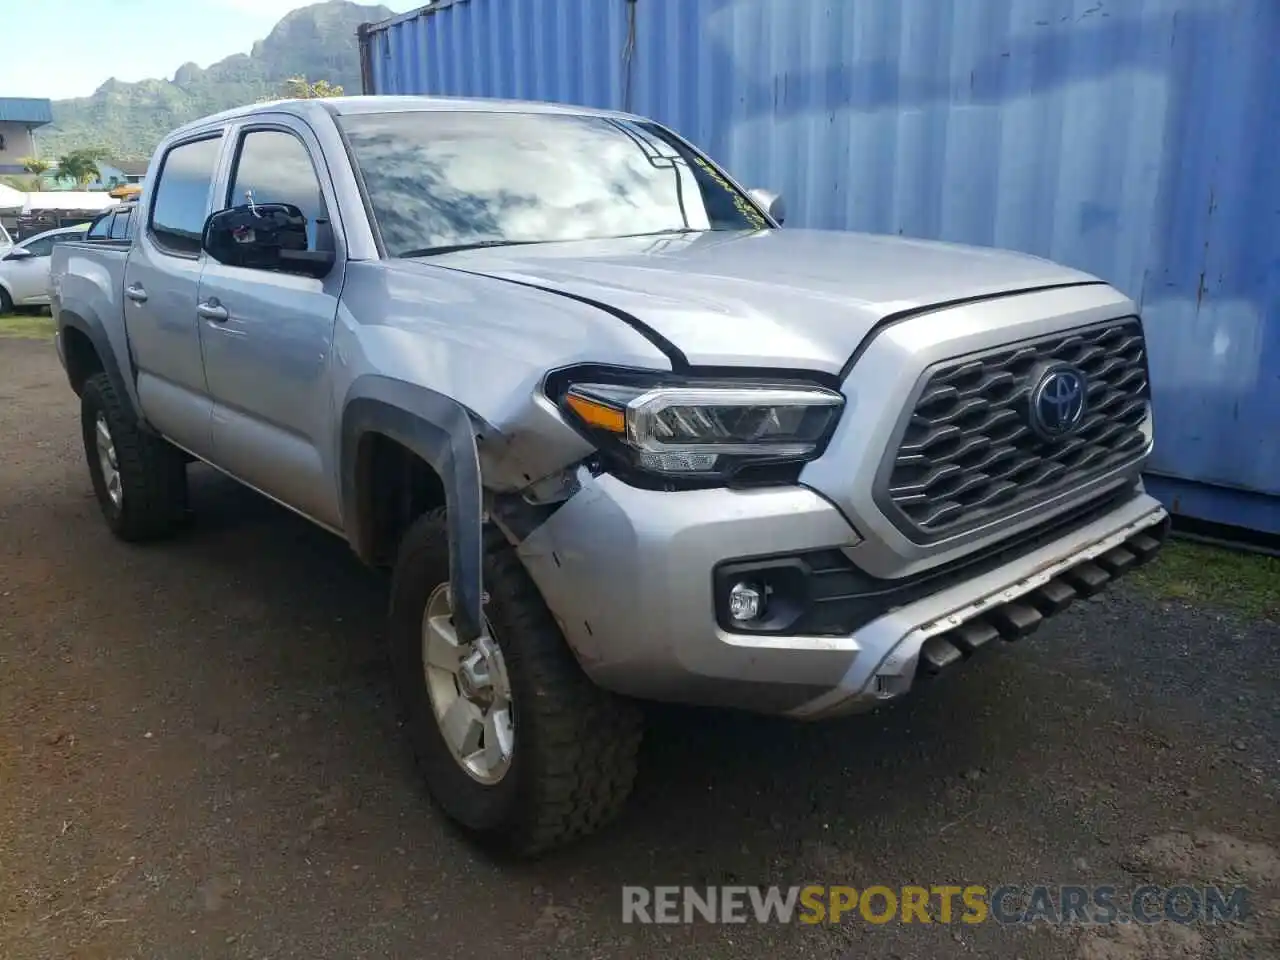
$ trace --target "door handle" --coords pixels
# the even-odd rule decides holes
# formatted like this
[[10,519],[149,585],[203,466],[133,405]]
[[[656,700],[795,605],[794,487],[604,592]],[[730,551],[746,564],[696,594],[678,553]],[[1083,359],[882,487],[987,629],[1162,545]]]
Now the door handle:
[[210,300],[199,303],[197,307],[197,312],[200,317],[207,320],[221,323],[226,321],[229,317],[229,311],[223,306],[219,302],[216,298],[211,298]]
[[128,299],[138,303],[144,303],[148,298],[146,291],[140,284],[134,283],[125,288],[125,294]]

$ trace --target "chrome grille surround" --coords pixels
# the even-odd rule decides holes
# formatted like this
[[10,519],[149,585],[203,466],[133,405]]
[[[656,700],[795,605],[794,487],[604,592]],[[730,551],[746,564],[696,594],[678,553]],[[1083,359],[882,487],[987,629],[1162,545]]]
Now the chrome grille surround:
[[[877,475],[875,500],[887,518],[914,542],[930,542],[973,529],[1062,494],[1142,458],[1148,451],[1149,386],[1144,335],[1137,317],[1126,317],[942,361],[924,371]],[[1027,412],[1028,396],[1042,370],[1054,363],[1074,366],[1087,376],[1087,408],[1079,428],[1056,442],[1043,440],[1032,430]]]

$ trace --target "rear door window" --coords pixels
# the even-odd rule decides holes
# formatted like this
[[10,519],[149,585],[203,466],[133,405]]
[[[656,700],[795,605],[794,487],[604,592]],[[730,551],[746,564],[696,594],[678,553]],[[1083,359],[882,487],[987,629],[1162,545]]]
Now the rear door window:
[[152,238],[166,253],[193,258],[199,255],[203,226],[208,212],[210,192],[222,143],[221,135],[180,144],[170,149],[163,158],[149,225]]

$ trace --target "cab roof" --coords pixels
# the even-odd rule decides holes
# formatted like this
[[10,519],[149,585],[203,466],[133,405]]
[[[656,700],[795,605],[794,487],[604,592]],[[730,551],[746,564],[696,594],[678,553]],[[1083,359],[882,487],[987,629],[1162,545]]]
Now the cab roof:
[[619,119],[637,119],[634,115],[584,106],[534,101],[481,98],[447,98],[420,96],[346,96],[342,97],[303,99],[283,99],[241,106],[204,117],[178,128],[166,137],[166,141],[216,124],[271,113],[284,113],[307,119],[317,119],[322,113],[333,116],[412,112],[417,111],[458,112],[530,113],[608,117]]

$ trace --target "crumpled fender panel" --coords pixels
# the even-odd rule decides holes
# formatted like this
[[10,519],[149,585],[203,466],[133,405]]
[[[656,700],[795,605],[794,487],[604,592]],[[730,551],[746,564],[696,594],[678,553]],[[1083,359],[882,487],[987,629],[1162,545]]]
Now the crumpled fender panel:
[[[455,624],[460,640],[470,642],[483,634],[483,493],[476,439],[477,422],[460,403],[429,389],[374,375],[357,378],[348,393],[342,420],[342,502],[349,506],[356,503],[356,454],[361,435],[371,431],[385,435],[417,454],[435,470],[443,484],[447,506],[450,568]],[[368,532],[361,529],[354,510],[347,509],[345,521],[349,541],[360,556]]]

